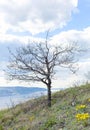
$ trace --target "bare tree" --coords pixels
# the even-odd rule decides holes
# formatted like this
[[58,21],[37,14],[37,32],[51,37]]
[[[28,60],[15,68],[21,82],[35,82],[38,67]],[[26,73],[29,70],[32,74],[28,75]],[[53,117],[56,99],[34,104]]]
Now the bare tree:
[[14,53],[10,51],[11,57],[10,64],[9,62],[7,73],[8,71],[8,75],[11,80],[15,79],[22,80],[30,82],[31,81],[35,81],[44,83],[47,87],[48,97],[48,105],[50,108],[51,104],[51,94],[52,80],[55,75],[56,71],[56,69],[58,66],[62,67],[66,67],[68,68],[75,73],[76,69],[73,66],[73,65],[76,61],[75,60],[75,55],[78,50],[75,44],[67,44],[67,46],[63,46],[63,47],[50,44],[49,45],[47,38],[45,42],[35,43],[31,43],[25,46],[19,47],[21,48],[16,49],[16,52]]

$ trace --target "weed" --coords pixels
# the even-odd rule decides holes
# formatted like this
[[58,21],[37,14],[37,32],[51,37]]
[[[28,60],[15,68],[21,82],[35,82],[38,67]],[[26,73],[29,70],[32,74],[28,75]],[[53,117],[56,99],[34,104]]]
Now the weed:
[[0,126],[0,130],[4,130],[3,126],[1,124]]
[[54,126],[56,124],[57,124],[56,118],[54,117],[52,117],[48,119],[43,126],[42,129],[43,130],[47,129]]

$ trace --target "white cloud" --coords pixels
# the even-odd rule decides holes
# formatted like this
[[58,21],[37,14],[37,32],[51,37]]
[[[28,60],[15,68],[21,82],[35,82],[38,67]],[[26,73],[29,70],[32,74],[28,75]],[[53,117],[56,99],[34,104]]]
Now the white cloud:
[[79,64],[79,73],[85,75],[89,70],[90,72],[90,58],[88,58],[83,61],[81,61],[77,64]]
[[[50,38],[52,43],[55,44],[53,43],[57,44],[61,44],[69,42],[76,42],[82,46],[83,47],[88,47],[89,50],[90,48],[90,27],[87,27],[80,31],[78,30],[73,30],[63,31],[58,34],[51,37]],[[10,34],[2,34],[1,32],[0,37],[0,42],[6,42],[10,41],[8,42],[13,41],[19,41],[20,44],[20,42],[23,43],[28,43],[30,41],[38,41],[43,40],[45,39],[31,36],[22,36]]]
[[[90,58],[86,59],[88,60],[82,62],[78,62],[79,66],[79,69],[76,74],[72,74],[72,73],[66,70],[64,72],[64,69],[62,69],[61,68],[60,73],[58,73],[52,83],[52,87],[55,88],[65,88],[73,86],[74,84],[81,83],[87,81],[86,77],[85,76],[85,75],[88,71],[90,67]],[[2,71],[0,71],[1,76],[0,77],[0,86],[16,86],[21,85],[19,86],[24,86],[31,87],[29,86],[38,87],[46,87],[44,84],[35,82],[30,82],[28,83],[24,82],[20,82],[16,80],[10,81],[6,80],[5,76],[6,77],[4,72]]]
[[[71,85],[75,83],[76,82],[80,81],[84,81],[86,80],[84,74],[87,73],[90,67],[90,51],[83,53],[83,57],[80,57],[80,61],[78,62],[79,68],[79,70],[76,75],[72,75],[71,73],[67,74],[68,72],[67,70],[63,71],[64,70],[60,70],[61,73],[57,76],[53,83],[53,87],[66,87]],[[69,30],[65,32],[61,32],[61,33],[56,35],[51,38],[52,42],[56,44],[56,43],[60,44],[61,43],[67,42],[78,41],[78,44],[81,44],[81,47],[85,48],[89,48],[90,50],[90,27],[88,27],[80,31],[76,30]],[[8,35],[10,34],[6,35],[5,34],[1,35],[0,40],[1,42],[1,38],[4,43],[5,41],[5,43],[14,41],[15,39],[21,43],[28,43],[29,39],[31,41],[37,40],[37,41],[42,39],[34,38],[35,37],[22,36],[18,36]],[[17,81],[12,81],[14,82],[9,82],[8,85],[14,86],[15,85],[21,84],[27,86],[42,86],[43,88],[43,84],[31,83],[29,85],[24,83],[20,83]],[[7,81],[3,78],[6,76],[2,75],[4,76],[0,77],[0,82],[2,86],[4,84],[6,87],[7,83]],[[4,62],[0,65],[5,65],[5,62]]]
[[0,45],[1,43],[6,44],[7,48],[9,43],[10,44],[13,43],[13,44],[17,43],[18,45],[21,44],[27,44],[34,41],[38,42],[46,39],[30,36],[22,36],[10,34],[0,34]]
[[[0,43],[1,47],[2,47],[1,43],[5,43],[3,47],[1,53],[4,49],[3,48],[9,45],[9,42],[12,48],[11,43],[13,43],[13,45],[17,43],[21,44],[23,43],[27,44],[30,41],[39,41],[43,39],[39,38],[38,38],[26,36],[14,35],[18,32],[20,32],[22,33],[26,31],[27,32],[28,31],[34,34],[41,32],[45,32],[44,31],[49,29],[50,28],[54,29],[59,28],[61,28],[67,24],[67,22],[71,20],[71,17],[72,13],[76,13],[77,12],[78,0],[49,0],[51,1],[47,0],[1,0],[0,3]],[[70,42],[74,41],[78,42],[81,47],[90,49],[90,27],[88,27],[80,31],[76,30],[72,30],[66,31],[56,35],[51,38],[52,42],[53,43],[58,44]],[[78,73],[77,76],[74,76],[70,74],[68,75],[67,73],[65,79],[61,78],[63,77],[57,77],[57,79],[53,82],[53,86],[56,87],[64,87],[69,86],[75,81],[81,80],[84,79],[84,73],[88,71],[89,70],[90,62],[90,58],[89,60],[90,54],[90,52],[87,52],[86,55],[82,61],[81,59],[79,63],[78,63],[80,68]],[[4,73],[0,70],[1,75],[3,75],[0,78],[0,86],[3,85],[18,85],[19,83],[18,81],[13,81],[8,83],[5,79]],[[35,86],[39,85],[40,86],[44,86],[41,84],[33,83],[29,86]],[[0,60],[1,67],[2,69],[4,65],[5,67],[6,61],[1,63],[1,61]],[[65,72],[61,71],[62,74],[60,75],[64,75]],[[10,34],[11,32],[15,32],[15,34]],[[20,86],[22,84],[27,85],[24,83],[20,83]],[[11,31],[9,34],[7,33],[10,31]]]
[[59,71],[58,74],[55,79],[54,81],[53,79],[52,86],[55,87],[59,87],[63,88],[72,87],[72,86],[81,84],[87,82],[88,79],[86,78],[85,74],[87,74],[87,73],[90,69],[90,58],[87,59],[83,61],[80,61],[78,62],[79,70],[74,74],[69,71],[66,70],[65,72],[64,69],[61,69],[59,74]]
[[[24,86],[28,86],[26,87],[31,86],[31,83],[27,83],[23,81],[24,82],[21,82],[17,80],[9,80],[5,72],[6,71],[4,71],[0,69],[0,86],[7,86],[5,87],[12,86],[20,86],[18,85]],[[6,63],[2,62],[4,63],[0,63],[5,66]],[[0,65],[0,67],[1,67],[1,66]]]
[[20,85],[25,86],[23,85],[28,86],[30,86],[25,83],[24,84],[19,82],[20,81],[15,80],[11,81],[5,79],[5,77],[0,77],[0,85],[1,87],[6,86],[6,87],[11,86],[19,86]]
[[[71,73],[67,74],[67,76],[64,76],[64,80],[62,77],[58,77],[58,75],[52,82],[52,87],[55,88],[64,88],[71,87],[73,84],[79,82],[77,81],[82,81],[83,80],[83,76],[78,74],[74,75],[75,74],[69,74]],[[2,71],[0,71],[1,74],[0,79],[0,86],[7,86],[5,87],[10,86],[20,86],[18,85],[23,86],[31,87],[29,86],[36,87],[46,87],[46,85],[42,84],[44,83],[38,82],[30,82],[28,83],[23,81],[21,82],[17,80],[11,80],[13,81],[9,80],[11,81],[7,80],[7,78],[4,72]]]
[[52,37],[52,38],[53,43],[62,44],[60,43],[64,44],[62,43],[72,42],[76,42],[80,45],[82,46],[80,47],[84,47],[85,49],[85,47],[89,49],[90,49],[90,27],[88,27],[80,31],[76,30],[70,30],[62,32]]
[[52,1],[44,0],[9,0],[2,0],[4,1],[0,1],[0,16],[2,16],[0,21],[1,26],[0,25],[0,29],[3,24],[4,25],[7,26],[1,30],[5,29],[3,30],[7,31],[6,30],[11,28],[12,29],[15,31],[26,30],[30,31],[33,34],[38,33],[46,30],[50,28],[53,28],[62,27],[67,24],[67,23],[71,18],[72,13],[76,10],[78,4],[78,0],[59,0],[50,0]]

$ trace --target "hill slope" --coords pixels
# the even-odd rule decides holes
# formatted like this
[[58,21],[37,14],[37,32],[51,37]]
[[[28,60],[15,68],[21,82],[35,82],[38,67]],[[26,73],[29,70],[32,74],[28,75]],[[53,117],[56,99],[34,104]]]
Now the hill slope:
[[[42,97],[34,100],[31,100],[23,104],[20,104],[15,107],[16,106],[11,106],[13,107],[12,109],[0,111],[0,130],[90,130],[90,118],[87,116],[81,117],[83,118],[79,118],[78,117],[79,121],[75,118],[77,118],[76,115],[79,114],[90,114],[90,84],[86,84],[79,87],[71,88],[57,92],[52,95],[52,106],[51,108],[47,108],[47,102],[46,97]],[[76,109],[77,107],[77,111]]]

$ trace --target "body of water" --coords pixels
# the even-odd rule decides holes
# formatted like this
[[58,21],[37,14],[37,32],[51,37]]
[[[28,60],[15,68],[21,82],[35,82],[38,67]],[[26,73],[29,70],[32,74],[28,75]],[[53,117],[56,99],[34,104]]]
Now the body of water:
[[29,94],[18,95],[8,96],[0,97],[0,111],[2,109],[9,108],[15,106],[15,105],[29,100],[32,99],[45,95],[46,95],[47,92],[46,91],[42,92],[44,91],[40,92],[42,91],[38,92],[36,92]]

